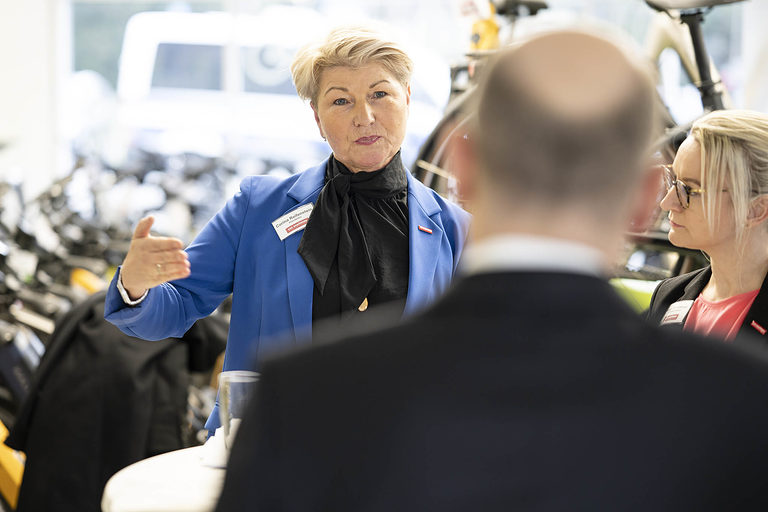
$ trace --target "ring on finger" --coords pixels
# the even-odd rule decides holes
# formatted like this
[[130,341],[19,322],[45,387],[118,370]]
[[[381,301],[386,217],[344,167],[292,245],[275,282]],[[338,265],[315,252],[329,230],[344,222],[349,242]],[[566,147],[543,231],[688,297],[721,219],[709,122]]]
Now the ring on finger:
[[158,276],[159,275],[163,273],[163,265],[160,263],[156,263],[156,268]]

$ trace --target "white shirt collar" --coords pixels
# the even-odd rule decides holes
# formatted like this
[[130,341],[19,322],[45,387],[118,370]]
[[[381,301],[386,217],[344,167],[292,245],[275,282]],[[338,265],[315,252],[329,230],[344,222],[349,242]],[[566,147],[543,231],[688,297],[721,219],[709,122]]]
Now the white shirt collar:
[[555,238],[527,235],[499,235],[470,244],[464,249],[459,267],[460,272],[465,275],[498,271],[554,271],[594,275],[601,277],[605,275],[607,267],[603,253],[596,248],[577,242]]

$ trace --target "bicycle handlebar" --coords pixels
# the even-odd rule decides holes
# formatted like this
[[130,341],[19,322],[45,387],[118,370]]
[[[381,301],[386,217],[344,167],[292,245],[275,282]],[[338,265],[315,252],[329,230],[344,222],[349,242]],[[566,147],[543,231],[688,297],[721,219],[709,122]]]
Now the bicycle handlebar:
[[498,0],[494,2],[497,14],[507,16],[511,16],[515,17],[519,15],[519,10],[521,7],[525,7],[531,16],[536,15],[540,10],[549,8],[547,2],[536,0],[506,0],[498,1]]
[[670,10],[680,10],[695,9],[710,8],[721,5],[740,2],[745,0],[645,0],[648,5],[654,9],[661,12],[666,12]]

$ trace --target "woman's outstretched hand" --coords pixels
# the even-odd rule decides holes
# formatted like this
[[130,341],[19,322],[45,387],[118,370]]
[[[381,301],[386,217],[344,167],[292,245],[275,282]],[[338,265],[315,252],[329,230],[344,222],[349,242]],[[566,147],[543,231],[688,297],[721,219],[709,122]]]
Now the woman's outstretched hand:
[[121,277],[123,286],[132,300],[140,298],[148,289],[168,281],[188,277],[190,273],[190,265],[187,255],[183,250],[183,243],[176,238],[164,237],[157,237],[150,235],[150,229],[154,221],[153,217],[149,216],[141,219],[135,229],[128,252],[122,264]]

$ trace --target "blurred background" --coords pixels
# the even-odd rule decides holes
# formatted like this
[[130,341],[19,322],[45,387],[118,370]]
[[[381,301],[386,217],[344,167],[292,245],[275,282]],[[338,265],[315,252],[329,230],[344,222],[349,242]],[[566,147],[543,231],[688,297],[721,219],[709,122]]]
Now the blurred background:
[[[644,0],[551,0],[531,3],[519,11],[507,0],[395,0],[321,0],[287,1],[245,0],[5,0],[0,3],[0,435],[0,441],[31,388],[34,374],[54,335],[55,323],[91,295],[94,307],[104,300],[94,293],[104,288],[127,250],[134,224],[147,213],[155,215],[154,231],[189,241],[236,190],[243,176],[257,174],[290,175],[326,159],[330,150],[320,137],[310,107],[297,97],[288,70],[294,51],[338,24],[368,20],[385,25],[404,43],[416,64],[403,160],[416,177],[446,196],[452,196],[452,179],[442,161],[444,135],[460,93],[471,86],[487,53],[530,31],[581,21],[607,31],[621,31],[640,45],[659,72],[658,92],[670,115],[664,128],[682,130],[703,111],[689,33],[674,16],[654,11]],[[768,35],[763,26],[768,17],[768,0],[747,0],[704,9],[701,29],[724,106],[768,111]],[[625,257],[617,263],[615,285],[641,311],[658,281],[704,265],[702,253],[670,246],[661,215],[653,230],[628,237]],[[213,405],[212,373],[226,338],[227,302],[189,340],[189,362],[182,370],[191,374],[183,425],[185,446],[202,442],[206,434],[202,426]],[[0,457],[0,505],[15,502],[23,464],[16,459],[11,485],[3,487],[3,463]],[[659,158],[671,162],[675,145]]]
[[[128,1],[114,0],[7,0],[0,5],[0,60],[3,78],[0,82],[0,180],[24,183],[24,194],[31,198],[54,180],[70,172],[78,155],[96,155],[111,167],[127,169],[168,166],[168,162],[147,161],[159,155],[166,157],[193,153],[197,156],[223,158],[240,173],[289,172],[320,160],[328,151],[317,133],[309,107],[296,98],[287,70],[292,54],[303,42],[334,24],[368,17],[391,25],[407,40],[417,61],[414,101],[404,153],[408,165],[446,105],[450,87],[449,66],[461,61],[469,48],[472,22],[488,14],[486,2],[457,0],[373,0],[366,2],[327,0],[286,2],[245,0]],[[722,6],[709,13],[703,26],[708,47],[735,105],[763,110],[768,108],[768,80],[765,69],[768,45],[760,20],[768,19],[768,1],[756,0]],[[622,28],[641,44],[646,40],[654,12],[641,0],[549,0],[549,8],[537,14],[538,23],[575,18],[598,19]],[[663,78],[660,86],[671,111],[681,122],[702,113],[696,89],[684,80],[677,55],[662,55],[658,62]]]
[[[69,285],[68,268],[86,268],[105,280],[120,262],[136,221],[150,212],[156,219],[154,230],[188,242],[235,191],[243,176],[255,174],[289,175],[321,161],[329,152],[316,127],[310,107],[296,96],[288,68],[296,49],[338,24],[361,21],[382,24],[405,44],[416,63],[408,128],[402,158],[415,176],[451,199],[456,186],[441,159],[443,132],[436,128],[464,89],[473,83],[474,63],[481,62],[484,50],[504,45],[531,31],[581,21],[605,31],[618,31],[637,42],[659,72],[658,91],[670,115],[667,126],[682,127],[703,113],[688,31],[674,16],[655,11],[644,0],[550,0],[546,2],[514,2],[510,0],[371,0],[365,3],[349,0],[5,0],[0,5],[0,270],[48,293],[51,281]],[[768,110],[768,38],[760,20],[768,19],[768,0],[724,1],[714,9],[704,9],[702,32],[726,106]],[[662,267],[648,270],[649,257],[633,258],[630,273],[650,282],[685,270],[677,252]],[[49,261],[49,275],[38,272],[42,261]],[[653,241],[666,240],[663,224]]]
[[[25,0],[0,2],[0,321],[31,323],[38,334],[51,334],[54,321],[75,302],[104,287],[127,250],[133,227],[144,214],[154,214],[156,232],[189,241],[236,190],[243,176],[257,174],[289,175],[322,161],[330,150],[320,137],[310,107],[296,96],[288,68],[297,49],[339,24],[364,21],[382,25],[405,44],[416,65],[403,160],[417,178],[454,200],[455,184],[441,159],[452,108],[480,71],[484,56],[532,31],[581,21],[606,32],[617,31],[637,43],[659,71],[658,92],[670,115],[665,127],[684,134],[685,125],[703,113],[690,34],[674,13],[657,12],[643,0],[560,0],[517,2],[510,0],[372,0],[365,2],[346,0]],[[761,22],[768,18],[768,0],[721,0],[715,8],[701,10],[703,38],[723,105],[768,111],[768,38]],[[617,263],[617,277],[629,277],[642,293],[637,308],[642,310],[656,281],[702,265],[702,254],[675,249],[666,241],[665,218],[659,215],[654,230],[628,242],[626,259]],[[671,162],[674,145],[662,158]]]

